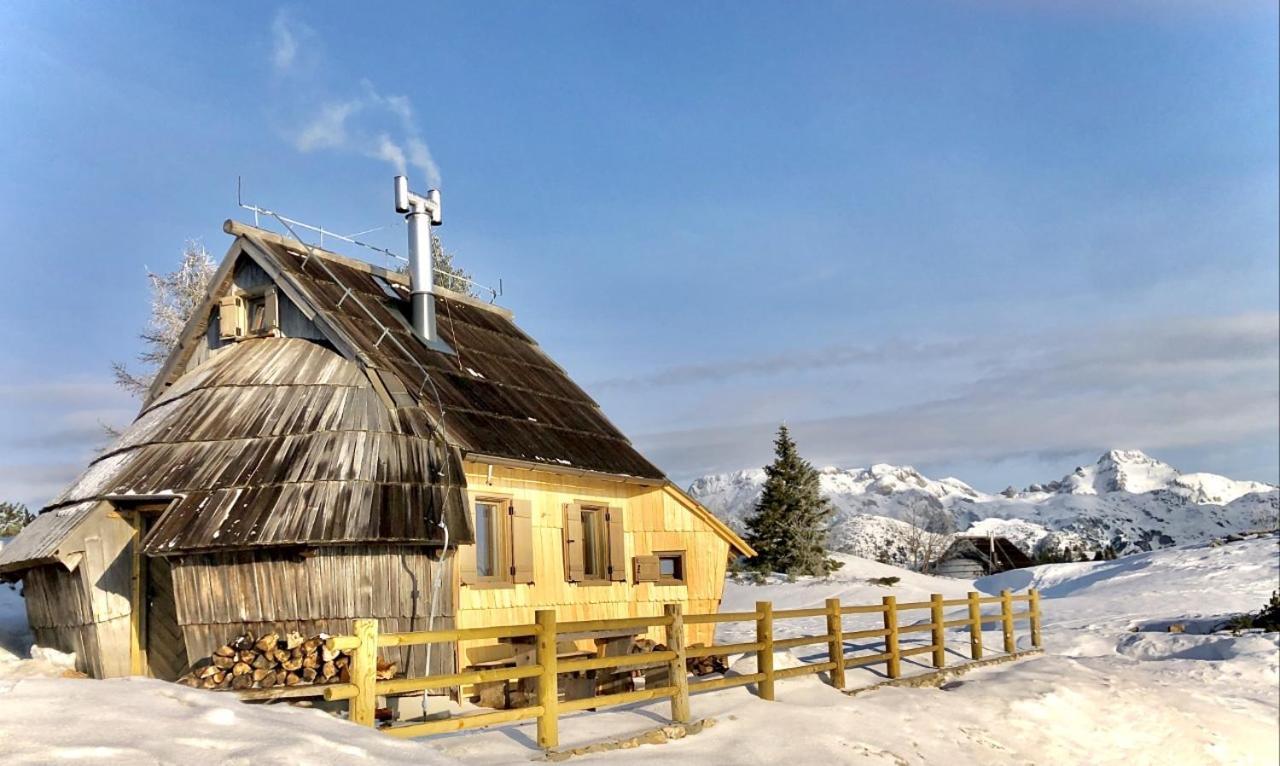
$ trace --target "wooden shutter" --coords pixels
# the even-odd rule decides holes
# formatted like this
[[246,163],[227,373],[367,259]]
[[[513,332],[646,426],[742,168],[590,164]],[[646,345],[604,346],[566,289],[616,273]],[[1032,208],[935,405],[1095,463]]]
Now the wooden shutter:
[[534,583],[532,505],[530,501],[517,499],[511,501],[508,507],[510,524],[511,554],[511,563],[510,572],[513,583]]
[[563,530],[565,573],[567,582],[582,582],[585,578],[585,569],[583,557],[583,530],[581,518],[581,507],[574,503],[566,503],[564,507],[564,523]]
[[264,326],[264,330],[273,332],[278,330],[280,325],[279,316],[279,308],[278,293],[275,288],[271,288],[265,293],[264,300],[265,319]]
[[242,337],[244,333],[240,307],[241,301],[237,296],[225,296],[219,300],[219,330],[221,339],[229,339]]
[[625,550],[625,536],[623,524],[623,511],[621,507],[609,507],[606,513],[606,517],[608,528],[608,547],[609,563],[608,568],[609,580],[621,582],[627,582],[627,562]]
[[657,582],[660,578],[660,564],[659,557],[655,555],[646,555],[634,557],[634,565],[635,571],[634,575],[636,583],[651,582]]
[[[462,544],[457,547],[456,557],[460,584],[475,584],[478,580],[476,556],[476,544]],[[473,499],[467,496],[468,507],[467,514],[473,514],[475,505]],[[476,528],[474,518],[471,519],[472,529]]]

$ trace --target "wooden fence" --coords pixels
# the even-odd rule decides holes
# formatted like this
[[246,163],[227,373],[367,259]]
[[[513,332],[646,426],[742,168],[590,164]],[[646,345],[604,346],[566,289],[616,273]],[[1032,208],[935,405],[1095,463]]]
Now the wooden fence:
[[[351,652],[350,682],[325,687],[325,700],[349,700],[349,720],[362,725],[375,725],[376,697],[492,682],[537,679],[535,704],[385,728],[386,733],[402,737],[415,737],[537,718],[537,745],[547,749],[558,746],[558,716],[577,711],[670,698],[672,721],[687,722],[690,718],[689,694],[756,683],[759,697],[773,701],[775,681],[826,672],[833,687],[844,689],[847,669],[884,662],[888,678],[900,678],[902,658],[929,653],[933,668],[945,667],[945,635],[947,628],[968,628],[969,658],[983,660],[983,625],[1000,625],[1006,655],[1016,652],[1014,622],[1027,621],[1032,647],[1041,647],[1039,592],[1033,589],[1019,596],[1006,589],[998,596],[983,597],[974,591],[961,599],[946,599],[934,593],[928,601],[898,602],[894,596],[885,596],[879,605],[842,605],[838,599],[828,599],[821,608],[774,610],[770,601],[759,601],[752,612],[683,615],[680,604],[665,604],[664,613],[656,616],[557,623],[554,610],[538,610],[533,624],[379,634],[376,619],[355,620],[355,635],[329,637],[328,648]],[[535,640],[534,664],[415,678],[376,680],[377,649],[383,647],[513,638]],[[558,675],[574,672],[635,669],[662,665],[669,666],[667,686],[563,701],[558,700]],[[664,628],[666,650],[617,656],[558,659],[557,639],[595,632],[631,629],[646,631],[652,627]],[[753,652],[757,659],[757,672],[690,683],[686,660],[695,658],[727,655]],[[755,622],[755,640],[751,642],[685,647],[685,625]],[[774,669],[774,651],[811,645],[827,645],[826,660],[785,669]],[[775,639],[777,620],[826,617],[826,633]],[[845,631],[842,622],[847,615],[882,614],[883,628]],[[883,652],[845,656],[845,640],[882,639]],[[905,649],[900,645],[903,634],[929,631],[931,644]],[[929,622],[901,625],[900,614],[917,610],[929,612]],[[945,608],[967,606],[964,618],[946,620]],[[1000,604],[1000,614],[983,614],[984,605]],[[1028,604],[1024,611],[1014,612],[1016,601]]]

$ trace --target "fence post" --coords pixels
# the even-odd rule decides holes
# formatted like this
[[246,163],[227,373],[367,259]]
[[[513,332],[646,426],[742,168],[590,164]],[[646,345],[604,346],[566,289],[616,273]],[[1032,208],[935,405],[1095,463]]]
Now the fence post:
[[758,684],[758,689],[761,699],[774,701],[773,623],[772,606],[770,601],[757,601],[756,610],[760,615],[756,625],[756,642],[762,646],[757,652],[757,659],[758,671],[763,677]]
[[968,592],[968,604],[971,651],[971,657],[974,661],[983,659],[983,630],[980,597],[979,592]]
[[356,693],[349,703],[349,720],[359,725],[375,726],[377,646],[378,626],[376,619],[354,619],[353,630],[359,644],[351,653],[350,668],[351,683],[356,686]]
[[688,723],[691,717],[689,699],[688,669],[686,654],[686,640],[681,603],[673,603],[664,605],[664,613],[673,621],[666,628],[666,643],[669,650],[675,652],[676,656],[670,663],[670,681],[674,689],[671,699],[672,718],[673,722]]
[[886,652],[889,656],[886,662],[888,678],[895,679],[900,676],[900,661],[899,634],[897,614],[896,597],[892,596],[883,596],[884,612],[884,626],[887,632],[885,640],[886,644]]
[[1037,589],[1031,589],[1029,592],[1029,607],[1030,615],[1029,619],[1032,645],[1035,648],[1041,648],[1041,627],[1040,604],[1040,595]]
[[938,668],[943,668],[945,664],[945,641],[943,595],[931,593],[932,638],[933,648],[933,667]]
[[557,723],[558,709],[557,634],[555,609],[541,609],[535,611],[535,621],[539,628],[535,648],[535,659],[541,670],[537,685],[537,704],[543,709],[537,720],[537,745],[545,750],[558,746],[558,728]]
[[831,639],[829,654],[829,659],[834,665],[831,674],[832,685],[838,689],[844,689],[846,682],[841,606],[838,598],[830,598],[826,600],[827,614],[827,632]]
[[1012,612],[1012,595],[1011,590],[1005,589],[1001,591],[1001,616],[1004,645],[1004,652],[1007,654],[1013,654],[1016,650]]

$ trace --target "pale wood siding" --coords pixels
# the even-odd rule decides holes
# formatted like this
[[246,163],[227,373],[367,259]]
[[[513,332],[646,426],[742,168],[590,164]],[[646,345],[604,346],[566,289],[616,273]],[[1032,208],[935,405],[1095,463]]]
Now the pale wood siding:
[[[185,556],[174,559],[173,575],[178,615],[189,658],[200,658],[246,629],[257,632],[295,630],[308,636],[317,633],[350,634],[353,618],[377,618],[383,632],[426,630],[438,564],[428,548],[416,546],[364,545],[324,547],[307,551],[274,550]],[[434,628],[452,628],[454,609],[451,563],[446,560]],[[425,673],[425,647],[380,649],[380,655],[417,675]],[[453,654],[445,648],[432,652],[432,673],[453,673]]]
[[[458,588],[458,627],[532,623],[536,608],[554,607],[560,621],[661,615],[664,603],[680,602],[688,613],[717,612],[722,595],[729,545],[720,535],[661,488],[494,466],[491,483],[487,483],[487,466],[467,462],[468,486],[473,497],[492,491],[531,504],[534,580],[531,584]],[[567,583],[563,547],[564,506],[575,502],[622,508],[626,580],[622,582]],[[632,572],[633,558],[658,551],[686,551],[686,585],[635,584]],[[688,626],[689,643],[711,643],[714,625]],[[461,646],[465,665],[467,650],[484,642]],[[660,640],[659,630],[650,636]]]

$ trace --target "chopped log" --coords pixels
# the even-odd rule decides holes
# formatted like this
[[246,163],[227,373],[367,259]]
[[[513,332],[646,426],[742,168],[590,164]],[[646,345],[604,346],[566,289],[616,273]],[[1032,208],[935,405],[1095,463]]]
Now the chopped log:
[[323,662],[328,663],[336,659],[341,654],[340,650],[332,650],[325,646],[320,646],[320,655]]
[[316,669],[320,664],[319,654],[307,654],[302,660],[302,667],[305,668]]
[[346,654],[342,654],[342,655],[335,659],[334,662],[335,666],[340,670],[348,667],[350,661],[348,656]]
[[395,677],[398,667],[397,663],[392,663],[379,659],[376,665],[375,676],[377,680],[388,680]]
[[284,641],[285,645],[284,649],[291,650],[301,645],[305,639],[297,631],[291,631],[286,634]]
[[252,673],[253,668],[249,664],[242,662],[238,662],[232,667],[231,672],[233,676],[241,676]]
[[253,668],[260,668],[264,669],[273,667],[276,664],[274,659],[265,654],[261,654],[256,656],[252,663]]
[[235,677],[231,673],[226,673],[223,678],[221,682],[219,683],[218,688],[223,689],[229,689]]
[[350,668],[343,666],[339,671],[339,679],[341,683],[351,683],[351,677]]
[[289,650],[285,649],[277,649],[273,651],[274,660],[278,663],[282,663],[290,659],[291,655]]
[[302,644],[303,650],[307,653],[315,653],[323,642],[318,637],[314,637],[305,640]]
[[252,677],[254,682],[260,682],[269,677],[274,679],[274,669],[254,669],[252,672]]
[[226,656],[214,655],[211,659],[212,666],[223,670],[230,668],[236,664],[238,660],[234,655],[229,657]]
[[289,672],[283,669],[278,669],[275,673],[275,684],[280,685],[284,684]]
[[214,665],[209,665],[199,671],[199,676],[202,680],[208,678],[220,672],[220,668]]
[[286,686],[295,686],[301,683],[301,677],[298,673],[290,672],[286,674],[285,683]]
[[244,649],[238,652],[238,660],[242,662],[251,663],[257,657],[257,653],[251,649]]
[[262,652],[275,649],[279,638],[275,632],[270,632],[263,635],[259,640],[254,643],[255,648]]
[[244,674],[237,676],[233,676],[231,684],[231,688],[239,690],[252,688],[254,684],[251,674]]
[[234,657],[236,654],[236,650],[229,645],[223,645],[214,650],[213,655],[220,657]]
[[320,674],[323,679],[328,680],[334,678],[338,674],[338,670],[334,662],[330,661],[324,662],[320,670]]
[[304,668],[301,673],[303,682],[310,684],[315,682],[318,672],[315,668]]
[[276,676],[274,672],[270,672],[257,682],[258,688],[271,688],[277,685]]
[[299,670],[303,667],[304,659],[302,658],[295,659],[290,659],[279,664],[285,671],[295,671]]

